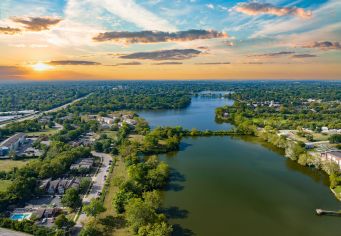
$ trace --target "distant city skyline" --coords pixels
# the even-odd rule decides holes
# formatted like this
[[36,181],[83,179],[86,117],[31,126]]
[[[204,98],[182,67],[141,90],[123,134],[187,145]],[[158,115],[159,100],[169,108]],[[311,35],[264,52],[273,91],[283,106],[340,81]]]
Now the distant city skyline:
[[0,80],[39,80],[140,79],[169,80],[214,79],[300,79],[317,79],[328,80],[341,79],[341,0],[270,0],[264,1],[216,0],[67,0],[1,0],[0,5]]

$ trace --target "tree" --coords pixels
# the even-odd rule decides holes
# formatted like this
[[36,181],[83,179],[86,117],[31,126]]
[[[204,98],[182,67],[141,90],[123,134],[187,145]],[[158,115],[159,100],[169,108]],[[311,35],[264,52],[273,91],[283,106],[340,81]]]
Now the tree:
[[86,193],[86,192],[88,189],[91,183],[91,182],[90,178],[82,178],[80,182],[79,191],[82,193]]
[[132,192],[128,192],[124,190],[119,190],[121,191],[118,191],[113,201],[114,206],[117,212],[119,213],[123,213],[125,208],[126,203],[132,198],[134,197],[134,194]]
[[90,220],[82,229],[80,233],[79,232],[79,236],[102,236],[103,234],[103,232],[96,226],[96,222],[92,220]]
[[341,134],[334,134],[330,136],[329,139],[330,143],[338,143],[336,144],[341,143]]
[[63,205],[64,206],[69,207],[73,209],[75,209],[79,207],[82,203],[82,201],[79,195],[78,190],[75,189],[75,188],[71,188],[67,190],[66,191],[61,201],[61,202]]
[[154,223],[158,220],[158,216],[155,211],[154,208],[152,208],[147,204],[140,198],[134,198],[130,200],[126,206],[126,219],[131,228],[133,232],[138,232],[139,228],[146,225],[150,223]]
[[172,230],[172,226],[169,225],[165,222],[160,222],[162,223],[149,224],[145,226],[140,227],[138,231],[138,236],[167,236],[171,235],[173,228]]
[[145,204],[146,204],[150,207],[156,209],[160,208],[162,202],[161,197],[160,191],[154,190],[150,192],[145,192],[143,193],[143,197]]
[[92,199],[90,203],[87,205],[83,207],[83,209],[87,216],[91,216],[95,217],[100,213],[105,211],[106,209],[103,205],[103,204],[100,200],[96,199]]
[[74,222],[70,220],[63,214],[62,214],[58,216],[57,216],[55,220],[55,224],[58,228],[63,229],[68,229],[74,226],[75,224]]

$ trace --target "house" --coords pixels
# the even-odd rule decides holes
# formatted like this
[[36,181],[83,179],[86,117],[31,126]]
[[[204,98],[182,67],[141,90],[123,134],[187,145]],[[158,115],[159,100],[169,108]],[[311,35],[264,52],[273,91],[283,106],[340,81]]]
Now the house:
[[97,119],[97,115],[88,115],[88,119],[91,120],[96,120]]
[[59,183],[61,180],[59,179],[51,181],[50,180],[49,188],[48,186],[47,192],[50,194],[55,194],[57,191]]
[[94,163],[94,159],[92,158],[86,158],[82,159],[76,163],[75,163],[70,166],[70,170],[76,170],[78,171],[82,169],[89,170],[90,170]]
[[321,127],[321,132],[324,133],[328,133],[329,130],[328,127]]
[[138,122],[133,119],[125,119],[124,121],[129,125],[133,126],[137,124],[137,123]]
[[54,208],[46,208],[44,212],[44,216],[45,218],[49,218],[54,217],[54,216],[58,211],[58,209]]
[[59,183],[58,185],[57,192],[60,194],[64,194],[67,189],[68,189],[71,184],[70,180],[66,179],[62,179]]
[[21,145],[25,143],[26,139],[26,135],[23,133],[18,133],[3,141],[0,145],[0,155],[3,154],[7,155],[10,151],[16,151]]
[[45,213],[45,210],[47,209],[43,208],[39,208],[35,210],[34,210],[32,214],[34,215],[35,219],[39,220],[43,218]]
[[122,117],[124,120],[128,119],[132,119],[133,117],[133,115],[127,114],[126,115],[122,115]]
[[106,117],[98,117],[97,120],[103,124],[107,124],[110,125],[114,123],[116,121],[112,118]]
[[315,146],[313,142],[308,142],[310,143],[305,143],[305,148],[307,149],[311,149],[315,147]]
[[341,170],[341,151],[328,151],[326,152],[322,152],[321,155],[321,159],[323,160],[335,162],[339,167]]
[[51,178],[49,178],[44,180],[43,180],[40,182],[39,189],[43,191],[44,191],[48,190],[49,184],[50,186]]

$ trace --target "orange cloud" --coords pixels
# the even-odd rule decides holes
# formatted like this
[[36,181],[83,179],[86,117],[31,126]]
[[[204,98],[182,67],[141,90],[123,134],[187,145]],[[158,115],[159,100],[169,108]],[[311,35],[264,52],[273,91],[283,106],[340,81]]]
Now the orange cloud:
[[0,34],[6,34],[11,35],[16,34],[21,32],[21,29],[17,28],[5,27],[0,27]]
[[292,7],[278,7],[274,5],[267,3],[251,2],[247,2],[249,3],[242,3],[238,4],[235,8],[236,11],[243,13],[247,15],[255,15],[266,14],[280,16],[293,15],[304,19],[308,19],[312,17],[312,13],[311,11],[307,11],[302,8]]

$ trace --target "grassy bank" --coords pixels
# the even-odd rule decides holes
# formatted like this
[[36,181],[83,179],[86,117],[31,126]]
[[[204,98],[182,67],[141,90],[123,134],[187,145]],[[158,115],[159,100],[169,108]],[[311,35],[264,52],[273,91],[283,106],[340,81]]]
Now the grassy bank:
[[103,204],[106,209],[105,211],[101,213],[98,217],[100,226],[104,228],[106,232],[106,235],[111,236],[115,235],[124,236],[131,235],[128,230],[120,219],[120,215],[116,211],[113,204],[113,200],[119,190],[117,182],[120,181],[125,181],[127,178],[127,173],[126,168],[124,162],[122,158],[116,157],[114,164],[113,170],[110,176],[108,189],[104,197]]

